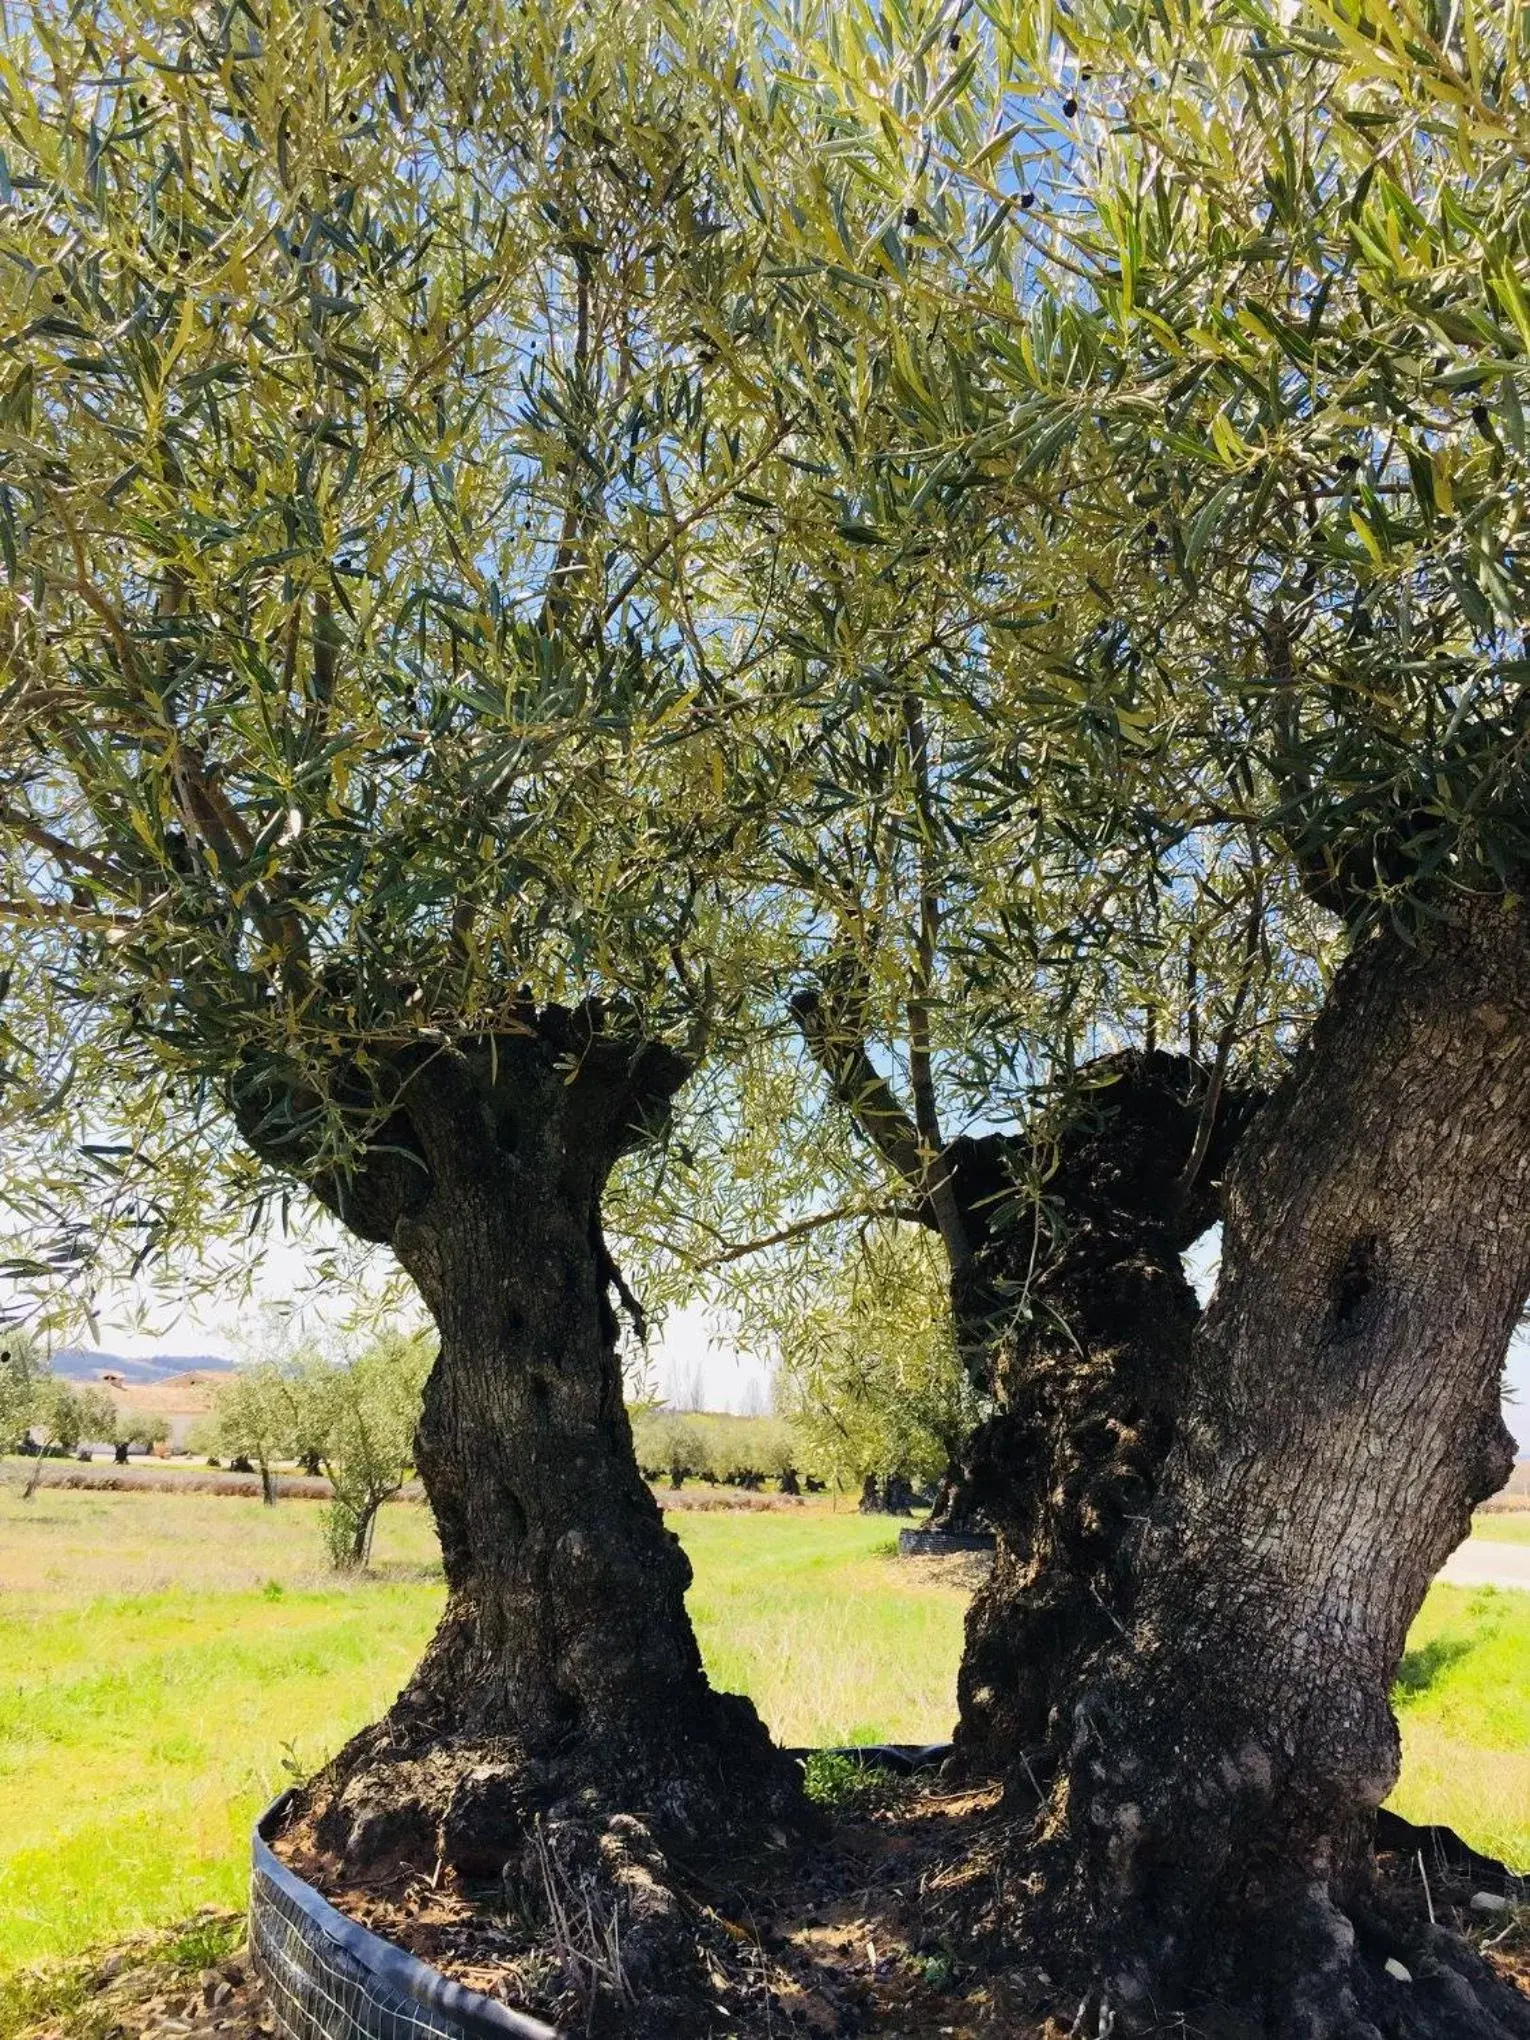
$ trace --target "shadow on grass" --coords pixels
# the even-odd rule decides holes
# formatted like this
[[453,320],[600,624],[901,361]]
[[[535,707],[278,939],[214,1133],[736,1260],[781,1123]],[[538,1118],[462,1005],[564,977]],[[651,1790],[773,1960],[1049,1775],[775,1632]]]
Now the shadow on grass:
[[1400,1701],[1416,1700],[1429,1692],[1433,1685],[1450,1669],[1470,1654],[1484,1639],[1480,1636],[1466,1638],[1439,1636],[1416,1649],[1408,1651],[1403,1656],[1394,1686],[1394,1693]]

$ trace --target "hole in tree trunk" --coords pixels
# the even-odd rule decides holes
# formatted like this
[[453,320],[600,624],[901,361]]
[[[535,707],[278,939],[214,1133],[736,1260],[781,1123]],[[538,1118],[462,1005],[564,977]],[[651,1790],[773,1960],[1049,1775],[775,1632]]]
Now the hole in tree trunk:
[[1375,1286],[1380,1243],[1375,1235],[1358,1236],[1350,1245],[1335,1286],[1334,1320],[1337,1327],[1350,1327]]

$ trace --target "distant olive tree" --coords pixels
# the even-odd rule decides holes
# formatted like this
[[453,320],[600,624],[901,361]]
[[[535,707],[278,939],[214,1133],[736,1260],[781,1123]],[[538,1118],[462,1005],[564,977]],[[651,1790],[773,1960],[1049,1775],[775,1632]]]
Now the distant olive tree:
[[779,1315],[774,1329],[780,1359],[783,1398],[808,1466],[838,1486],[863,1489],[867,1480],[924,1483],[938,1479],[956,1455],[980,1413],[979,1398],[958,1357],[937,1256],[927,1234],[906,1225],[871,1227],[848,1253],[827,1259],[816,1286]]
[[295,1402],[286,1373],[279,1363],[268,1361],[240,1368],[217,1390],[211,1436],[219,1456],[249,1461],[261,1474],[263,1503],[272,1507],[278,1498],[273,1463],[294,1453],[296,1433]]
[[157,1444],[170,1439],[169,1418],[162,1413],[142,1413],[129,1410],[115,1413],[115,1421],[107,1439],[113,1446],[115,1462],[119,1465],[127,1464],[130,1450],[150,1451]]
[[40,1449],[24,1492],[24,1499],[30,1499],[37,1489],[45,1458],[51,1450],[65,1455],[75,1452],[86,1439],[111,1439],[117,1422],[115,1407],[104,1390],[91,1386],[81,1387],[48,1373],[40,1374],[28,1429]]
[[389,1331],[347,1361],[311,1357],[284,1377],[294,1431],[311,1439],[334,1495],[324,1514],[324,1538],[333,1565],[342,1571],[368,1564],[377,1514],[383,1503],[399,1492],[409,1473],[424,1384],[434,1356],[432,1344],[423,1336]]
[[0,1342],[0,1452],[14,1452],[27,1436],[35,1416],[42,1385],[47,1377],[47,1363],[28,1333],[12,1330]]

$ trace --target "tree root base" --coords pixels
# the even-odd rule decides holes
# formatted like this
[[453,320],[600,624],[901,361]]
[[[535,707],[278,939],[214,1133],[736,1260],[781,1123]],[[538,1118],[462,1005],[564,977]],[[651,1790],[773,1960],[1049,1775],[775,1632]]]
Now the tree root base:
[[[902,2040],[1022,2040],[1173,2027],[1217,2040],[1527,2040],[1530,2017],[1530,1904],[1473,1910],[1485,1876],[1426,1857],[1432,1926],[1414,1853],[1385,1854],[1363,1918],[1357,1903],[1338,1963],[1307,1962],[1280,1985],[1267,1958],[1260,1977],[1235,1962],[1166,2020],[1154,2006],[1101,1992],[1085,1958],[1046,1936],[1029,1817],[1008,1811],[996,1787],[868,1776],[816,1841],[780,1830],[685,1838],[588,1790],[532,1814],[517,1849],[480,1881],[436,1857],[423,1872],[400,1854],[356,1880],[318,1845],[312,1812],[291,1830],[280,1852],[349,1914],[463,1982],[574,2031],[639,2040],[895,2034]],[[454,1776],[457,1809],[493,1803],[496,1759],[484,1753]]]
[[347,1914],[463,1981],[574,2028],[682,2036],[708,2033],[712,1987],[681,1893],[687,1874],[674,1866],[768,1840],[778,1851],[821,1831],[822,1819],[804,1798],[798,1766],[772,1747],[748,1704],[716,1694],[708,1740],[659,1751],[569,1743],[533,1757],[514,1737],[440,1740],[396,1715],[359,1734],[293,1802],[275,1847],[284,1860]]

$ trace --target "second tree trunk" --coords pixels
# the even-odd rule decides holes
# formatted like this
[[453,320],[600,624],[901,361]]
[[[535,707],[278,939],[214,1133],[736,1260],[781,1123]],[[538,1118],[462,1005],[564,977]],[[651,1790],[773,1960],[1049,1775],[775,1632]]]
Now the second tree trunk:
[[1530,946],[1522,910],[1490,900],[1463,907],[1407,945],[1391,934],[1365,942],[1342,970],[1293,1076],[1239,1150],[1228,1181],[1221,1280],[1194,1347],[1174,1446],[1135,1563],[1137,1591],[1121,1636],[1096,1654],[1063,1726],[1066,1775],[1052,1807],[1049,1885],[1062,1940],[1093,1963],[1099,2023],[1155,2024],[1208,1995],[1241,2004],[1268,2031],[1298,2034],[1530,2031],[1526,2004],[1417,1910],[1390,1905],[1372,1884],[1370,1842],[1375,1811],[1396,1780],[1400,1745],[1388,1698],[1411,1622],[1437,1569],[1513,1462],[1498,1404],[1504,1351],[1530,1290]]

